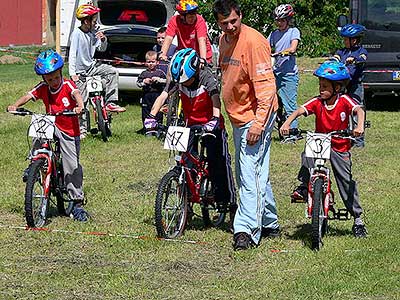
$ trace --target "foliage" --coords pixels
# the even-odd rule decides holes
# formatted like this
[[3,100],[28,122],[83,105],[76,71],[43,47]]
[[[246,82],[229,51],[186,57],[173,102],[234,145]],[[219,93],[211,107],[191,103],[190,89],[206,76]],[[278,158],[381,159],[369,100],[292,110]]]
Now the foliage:
[[[302,40],[299,50],[299,55],[303,55],[315,57],[325,55],[333,52],[343,45],[336,26],[336,20],[339,14],[346,14],[346,8],[348,4],[348,0],[337,0],[333,1],[323,0],[298,0],[285,2],[293,5],[296,12],[295,18],[296,26],[301,30]],[[282,1],[255,0],[240,0],[243,17],[243,23],[244,23],[260,31],[266,36],[275,29],[272,13],[274,9],[277,5],[282,4]],[[213,32],[218,32],[218,28],[212,13],[213,1],[209,1],[200,3],[200,12],[207,20]]]

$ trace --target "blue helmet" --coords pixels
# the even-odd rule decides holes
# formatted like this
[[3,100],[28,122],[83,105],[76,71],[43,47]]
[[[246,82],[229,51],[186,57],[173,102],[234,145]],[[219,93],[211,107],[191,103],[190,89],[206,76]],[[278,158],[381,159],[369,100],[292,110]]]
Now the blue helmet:
[[337,81],[348,80],[350,79],[350,75],[348,70],[346,66],[341,62],[339,62],[334,60],[330,60],[321,64],[319,68],[315,70],[314,75],[320,78],[324,78],[331,81]]
[[353,38],[362,37],[366,29],[363,25],[357,24],[347,24],[341,28],[340,35],[343,37]]
[[171,60],[170,66],[170,70],[173,80],[178,83],[182,83],[192,78],[196,73],[200,64],[200,59],[198,55],[194,49],[190,48],[186,48],[181,50],[174,54]]
[[34,69],[37,75],[45,75],[53,72],[57,70],[62,68],[64,64],[64,62],[61,56],[55,51],[51,49],[50,49],[40,53],[36,60],[35,64]]

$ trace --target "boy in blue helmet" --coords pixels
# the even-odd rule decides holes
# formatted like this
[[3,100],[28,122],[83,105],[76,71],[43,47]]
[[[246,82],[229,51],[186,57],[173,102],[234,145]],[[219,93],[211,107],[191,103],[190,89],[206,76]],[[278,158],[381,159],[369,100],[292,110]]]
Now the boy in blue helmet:
[[[206,139],[205,144],[207,151],[207,157],[209,164],[210,176],[215,185],[215,191],[216,201],[229,207],[231,218],[231,223],[236,209],[236,197],[231,166],[231,158],[228,150],[227,135],[224,125],[224,120],[220,111],[221,105],[219,94],[218,82],[215,76],[209,67],[201,68],[199,55],[191,48],[179,50],[172,58],[169,69],[172,81],[168,79],[165,89],[155,101],[148,118],[146,118],[144,124],[147,129],[152,129],[157,126],[156,115],[158,113],[170,94],[179,89],[185,121],[188,127],[201,125],[207,131],[212,132],[217,137],[214,139]],[[189,143],[189,151],[194,150],[197,144],[192,134]]]
[[[347,87],[347,94],[351,96],[359,104],[365,106],[364,99],[364,90],[362,85],[363,73],[368,54],[366,49],[362,47],[360,43],[365,31],[365,27],[359,24],[348,24],[343,26],[340,33],[344,40],[345,47],[336,51],[334,58],[347,65],[351,78]],[[355,145],[357,147],[364,147],[364,137],[356,138]]]
[[[356,114],[359,122],[352,132],[355,137],[361,136],[364,132],[364,125],[365,113],[361,106],[354,101],[350,96],[342,93],[351,76],[343,63],[335,61],[327,61],[320,66],[313,74],[319,78],[319,85],[320,95],[313,98],[300,107],[291,115],[287,119],[280,129],[281,135],[288,135],[291,122],[301,115],[307,116],[315,114],[315,132],[324,133],[328,133],[334,131],[347,129],[349,124],[349,116]],[[349,139],[344,139],[332,137],[330,161],[339,191],[341,197],[348,211],[354,218],[353,232],[354,236],[359,238],[366,237],[367,233],[365,226],[361,218],[362,210],[358,195],[357,183],[353,180],[351,169],[352,165],[350,152],[351,144]],[[307,188],[310,177],[309,169],[313,167],[313,160],[305,157],[303,152],[302,157],[302,166],[299,173],[298,178],[301,182],[300,186],[294,191],[292,197],[305,202],[307,192]]]
[[[30,91],[15,102],[15,104],[8,106],[8,111],[15,111],[18,107],[22,106],[31,100],[34,101],[41,99],[45,106],[47,113],[57,113],[66,110],[73,110],[76,114],[80,114],[83,109],[83,100],[81,94],[72,80],[62,78],[62,68],[64,64],[62,57],[56,52],[52,50],[48,50],[39,54],[34,67],[36,74],[42,76],[43,81],[38,84]],[[87,221],[89,217],[88,213],[83,209],[84,195],[82,188],[83,182],[83,172],[82,167],[79,162],[80,142],[80,132],[78,116],[68,116],[58,115],[55,120],[55,135],[60,141],[63,166],[64,180],[70,198],[73,202],[73,206],[71,211],[71,215],[75,220],[82,221]]]

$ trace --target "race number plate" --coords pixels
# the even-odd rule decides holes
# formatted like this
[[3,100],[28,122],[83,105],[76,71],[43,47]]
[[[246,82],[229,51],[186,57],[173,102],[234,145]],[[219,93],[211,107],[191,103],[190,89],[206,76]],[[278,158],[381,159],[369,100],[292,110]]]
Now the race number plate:
[[331,139],[330,135],[319,133],[314,133],[308,132],[306,137],[305,154],[306,157],[318,159],[319,158],[325,159],[329,159],[330,157],[331,145]]
[[173,150],[182,152],[186,152],[187,150],[189,139],[190,129],[185,127],[173,126],[169,126],[168,129],[165,139],[164,145],[164,149]]
[[100,92],[103,90],[102,85],[101,77],[99,76],[95,76],[90,78],[87,80],[87,90],[89,93],[94,92]]
[[43,139],[47,139],[52,140],[54,136],[54,128],[55,116],[49,116],[38,114],[33,114],[32,117],[28,135],[31,137]]

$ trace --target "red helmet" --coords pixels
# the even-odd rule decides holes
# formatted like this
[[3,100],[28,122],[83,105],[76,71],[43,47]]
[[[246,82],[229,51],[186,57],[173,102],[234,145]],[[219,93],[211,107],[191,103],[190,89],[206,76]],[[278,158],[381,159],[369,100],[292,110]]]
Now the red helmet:
[[97,14],[99,11],[100,13],[100,8],[98,8],[91,4],[83,4],[79,6],[76,11],[76,18],[79,20],[81,20],[89,16],[91,16]]
[[176,5],[176,10],[180,13],[188,13],[194,11],[198,9],[198,3],[193,0],[181,0],[178,2],[180,3]]
[[291,4],[282,4],[275,8],[274,12],[274,16],[275,20],[281,19],[285,19],[294,16],[295,12]]

